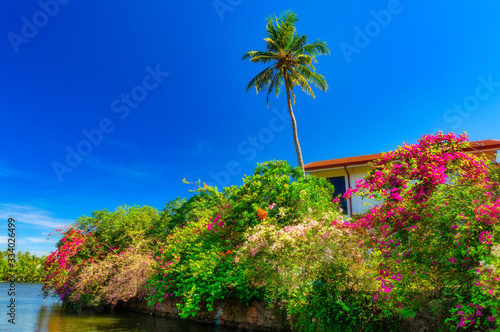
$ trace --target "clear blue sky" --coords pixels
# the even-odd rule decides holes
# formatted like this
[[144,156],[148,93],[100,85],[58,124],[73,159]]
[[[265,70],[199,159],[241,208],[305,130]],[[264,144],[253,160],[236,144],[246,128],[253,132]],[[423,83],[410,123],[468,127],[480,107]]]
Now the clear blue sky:
[[413,143],[421,136],[441,130],[459,133],[467,131],[471,140],[500,139],[500,3],[492,0],[471,2],[410,0],[392,1],[299,1],[275,2],[261,0],[179,1],[117,1],[24,0],[3,2],[0,6],[0,147],[0,246],[6,245],[6,221],[9,215],[17,218],[18,250],[52,251],[55,243],[46,242],[47,234],[57,227],[98,209],[114,209],[120,205],[151,205],[161,210],[170,199],[189,196],[190,186],[182,183],[184,177],[191,181],[201,180],[215,185],[240,184],[245,174],[251,174],[257,162],[278,159],[297,165],[291,127],[286,119],[284,94],[277,99],[273,96],[267,110],[264,94],[245,93],[246,83],[263,68],[240,59],[246,51],[264,49],[265,17],[289,9],[299,14],[298,32],[327,42],[332,54],[318,58],[317,70],[326,77],[330,87],[326,94],[316,90],[316,100],[298,92],[295,107],[299,135],[305,162],[366,154],[392,150],[404,142]]

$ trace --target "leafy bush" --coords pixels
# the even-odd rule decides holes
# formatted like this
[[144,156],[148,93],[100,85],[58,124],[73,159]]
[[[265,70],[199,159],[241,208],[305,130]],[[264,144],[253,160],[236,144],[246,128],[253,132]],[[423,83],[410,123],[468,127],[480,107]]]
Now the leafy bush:
[[[148,283],[151,294],[149,298],[150,305],[157,305],[169,297],[180,299],[181,318],[195,315],[203,301],[211,311],[214,300],[232,296],[246,303],[253,297],[262,299],[264,289],[253,282],[245,275],[245,263],[235,264],[233,253],[245,240],[244,230],[260,223],[263,216],[282,214],[278,221],[285,226],[304,213],[312,214],[311,205],[315,208],[314,213],[327,212],[327,208],[336,209],[335,205],[331,202],[332,188],[325,180],[312,177],[303,178],[299,169],[293,170],[287,163],[273,161],[259,165],[253,175],[244,179],[244,184],[240,187],[225,188],[222,193],[209,186],[203,186],[196,190],[195,195],[182,206],[175,206],[175,215],[160,220],[169,220],[167,226],[159,225],[157,229],[172,229],[171,223],[177,226],[165,240],[160,242],[156,252],[159,273]],[[277,202],[282,205],[274,210],[267,207]]]
[[338,206],[332,202],[333,186],[325,179],[309,175],[304,177],[300,168],[292,168],[288,163],[281,161],[271,161],[257,165],[253,175],[245,178],[241,187],[232,189],[230,197],[232,208],[231,218],[235,221],[234,228],[236,232],[244,232],[247,228],[258,225],[261,221],[259,214],[260,209],[264,209],[273,204],[279,208],[273,209],[267,209],[268,217],[281,216],[277,220],[280,225],[284,226],[292,224],[294,220],[303,216],[309,216],[313,218],[323,218],[325,213],[329,213],[333,211],[338,211]]
[[101,304],[105,304],[112,308],[120,301],[126,302],[132,298],[143,298],[146,294],[143,284],[154,274],[154,261],[150,254],[144,253],[144,243],[138,242],[134,246],[124,251],[110,254],[106,256],[103,260],[91,261],[82,268],[75,281],[69,299],[71,302],[97,306]]
[[126,207],[118,207],[113,213],[106,210],[94,211],[90,217],[84,216],[80,217],[77,221],[78,229],[85,234],[92,234],[95,242],[104,246],[109,250],[124,249],[129,247],[135,242],[143,239],[147,239],[153,231],[151,229],[159,218],[159,213],[155,208],[147,206],[140,207],[136,206]]
[[231,231],[226,227],[226,221],[218,216],[212,220],[203,220],[191,223],[176,230],[174,234],[168,236],[165,241],[159,243],[156,253],[158,265],[158,273],[150,281],[148,285],[150,290],[149,305],[157,305],[168,298],[183,299],[179,305],[182,317],[194,316],[202,301],[206,302],[207,306],[211,311],[214,300],[223,299],[229,295],[233,295],[247,301],[253,296],[257,295],[258,291],[253,291],[241,270],[236,268],[232,258],[232,250],[234,246],[231,240]]
[[253,228],[246,234],[248,239],[239,250],[235,260],[248,265],[246,272],[251,280],[266,289],[268,303],[280,302],[288,315],[291,325],[301,331],[350,331],[367,330],[368,321],[377,319],[378,312],[371,300],[372,292],[375,287],[374,282],[367,278],[367,266],[365,254],[360,248],[358,241],[344,221],[338,211],[335,220],[327,219],[317,220],[306,218],[286,227],[279,227],[277,220],[270,219]]

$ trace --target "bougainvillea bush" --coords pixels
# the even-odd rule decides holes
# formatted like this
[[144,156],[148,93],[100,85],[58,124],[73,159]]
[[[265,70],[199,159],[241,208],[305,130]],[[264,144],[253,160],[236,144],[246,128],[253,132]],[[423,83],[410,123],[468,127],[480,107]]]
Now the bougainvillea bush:
[[402,317],[412,317],[423,312],[432,317],[436,326],[442,329],[466,328],[473,326],[477,328],[494,328],[500,321],[500,303],[498,299],[498,237],[497,226],[500,213],[500,200],[494,192],[498,192],[498,182],[492,181],[487,161],[476,155],[462,152],[469,147],[466,135],[456,137],[452,134],[439,134],[422,137],[417,144],[404,146],[376,161],[367,177],[347,193],[346,197],[354,194],[377,199],[383,202],[357,218],[352,228],[367,239],[365,245],[372,249],[372,264],[377,270],[378,293],[373,299],[390,308],[399,311]]
[[124,251],[111,253],[101,260],[90,260],[81,268],[81,272],[76,276],[73,285],[69,298],[69,302],[97,306],[103,304],[111,308],[115,306],[121,301],[125,302],[132,298],[143,298],[146,294],[143,284],[153,275],[154,269],[154,261],[150,253],[145,252],[144,247],[144,241],[140,241]]
[[46,294],[53,293],[59,296],[62,300],[66,299],[71,289],[74,282],[74,278],[78,273],[83,264],[84,258],[79,254],[84,247],[83,244],[85,237],[82,232],[72,227],[66,230],[58,229],[64,235],[58,244],[58,249],[48,256],[44,267],[46,275],[44,281],[44,290]]
[[160,217],[157,210],[147,206],[142,207],[119,207],[113,213],[106,210],[94,212],[91,217],[82,216],[72,225],[55,231],[51,236],[62,236],[57,245],[57,250],[47,257],[45,268],[44,290],[46,295],[54,294],[60,297],[65,303],[70,303],[75,307],[90,305],[106,304],[112,307],[119,301],[126,301],[135,296],[144,294],[143,284],[152,274],[153,260],[151,256],[152,248],[156,241],[150,235],[153,223]]

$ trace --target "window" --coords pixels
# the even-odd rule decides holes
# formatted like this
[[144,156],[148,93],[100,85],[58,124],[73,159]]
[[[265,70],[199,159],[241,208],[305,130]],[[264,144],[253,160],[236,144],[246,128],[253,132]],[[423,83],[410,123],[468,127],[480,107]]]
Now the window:
[[[346,190],[345,176],[340,176],[338,177],[332,177],[327,179],[334,187],[334,195],[333,193],[334,198],[338,196],[339,194],[343,194],[347,191]],[[340,197],[340,206],[342,209],[344,214],[348,214],[347,203],[347,202],[344,198]]]

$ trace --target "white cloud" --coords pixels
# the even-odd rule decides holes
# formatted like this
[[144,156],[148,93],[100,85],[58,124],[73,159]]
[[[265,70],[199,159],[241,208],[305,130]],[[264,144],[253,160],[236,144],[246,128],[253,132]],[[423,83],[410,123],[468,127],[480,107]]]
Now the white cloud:
[[[20,245],[24,244],[35,243],[48,243],[53,244],[57,243],[57,241],[51,240],[47,240],[47,237],[36,238],[32,237],[20,238],[16,236],[15,240],[16,245],[20,244]],[[9,237],[7,236],[0,236],[0,244],[7,244],[8,242]]]
[[47,237],[43,238],[34,238],[28,237],[23,239],[26,240],[24,241],[31,243],[41,243],[45,242],[50,243],[58,243],[55,241],[47,241]]
[[75,221],[71,220],[53,217],[50,212],[39,208],[28,205],[8,204],[0,204],[0,220],[5,220],[5,221],[9,218],[14,218],[17,223],[27,224],[35,226],[54,228],[60,228],[66,225],[72,224]]
[[51,253],[51,251],[41,251],[33,250],[35,251],[30,251],[29,253],[39,257],[46,256],[50,255]]

